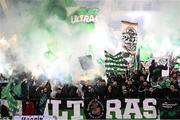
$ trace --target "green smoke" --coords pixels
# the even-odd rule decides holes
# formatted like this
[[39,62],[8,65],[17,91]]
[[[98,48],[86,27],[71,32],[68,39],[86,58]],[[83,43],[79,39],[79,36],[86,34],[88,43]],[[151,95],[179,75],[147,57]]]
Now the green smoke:
[[[32,16],[32,21],[26,25],[23,36],[23,41],[21,41],[24,47],[29,47],[29,44],[33,44],[37,42],[37,45],[32,45],[34,48],[39,50],[38,47],[43,49],[43,50],[38,52],[42,52],[41,53],[44,51],[44,58],[48,60],[55,60],[61,50],[61,52],[69,51],[66,45],[66,48],[63,43],[65,39],[66,40],[70,40],[73,38],[77,38],[77,34],[79,37],[83,32],[84,34],[84,30],[88,31],[92,31],[94,28],[94,23],[81,23],[73,25],[70,22],[70,17],[68,14],[68,9],[66,8],[77,6],[73,0],[42,0],[44,1],[40,1],[38,5],[34,7],[32,7],[32,9],[30,13]],[[98,10],[94,9],[79,8],[79,9],[75,11],[72,15],[76,15],[89,14],[96,15]],[[26,51],[28,54],[33,55],[35,51],[32,51],[31,49]],[[38,46],[39,42],[43,46]],[[40,53],[36,54],[40,55]],[[34,54],[34,58],[36,57]],[[75,41],[75,39],[72,40]]]
[[149,48],[141,47],[140,50],[140,61],[149,61],[149,60],[151,56],[151,50]]
[[[44,50],[44,57],[48,60],[54,60],[57,53],[60,48],[61,43],[60,42],[61,39],[64,39],[63,32],[62,33],[58,33],[58,31],[64,31],[63,25],[64,25],[67,19],[67,12],[66,7],[75,5],[74,1],[72,0],[42,0],[44,1],[40,1],[37,6],[32,7],[29,13],[30,16],[32,16],[32,20],[26,25],[25,24],[25,29],[23,33],[21,43],[24,47],[28,47],[29,48],[29,45],[33,47],[33,48],[27,49],[25,52],[31,55],[35,58],[36,58],[36,55],[40,55],[40,53],[37,53],[38,51],[33,51],[40,48],[44,48],[42,49]],[[43,46],[38,46],[38,44],[41,45]],[[33,43],[37,43],[37,45],[35,44]],[[43,52],[43,51],[39,51],[40,52]],[[46,49],[45,47],[46,45]]]

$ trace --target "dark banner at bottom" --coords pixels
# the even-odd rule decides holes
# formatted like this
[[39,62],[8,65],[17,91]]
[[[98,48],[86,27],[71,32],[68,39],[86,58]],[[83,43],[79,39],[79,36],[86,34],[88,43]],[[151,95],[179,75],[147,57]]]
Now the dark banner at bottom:
[[[53,100],[47,100],[44,112],[44,116],[22,116],[22,103],[20,100],[18,105],[19,111],[16,113],[11,114],[11,116],[16,115],[16,116],[12,117],[17,120],[26,120],[26,119],[30,120],[41,119],[43,120],[47,118],[50,119],[55,120],[64,119],[62,120],[71,119],[149,119],[147,120],[152,119],[152,120],[157,119],[179,119],[180,117],[180,112],[179,99],[170,99],[172,100],[165,99],[161,100],[157,100],[153,98],[147,98],[145,99],[107,99],[109,100],[101,99],[90,99],[80,100],[82,99],[76,100],[69,99]],[[6,100],[1,100],[1,106],[5,106],[9,107]],[[4,107],[1,107],[1,118],[2,116],[2,108]]]

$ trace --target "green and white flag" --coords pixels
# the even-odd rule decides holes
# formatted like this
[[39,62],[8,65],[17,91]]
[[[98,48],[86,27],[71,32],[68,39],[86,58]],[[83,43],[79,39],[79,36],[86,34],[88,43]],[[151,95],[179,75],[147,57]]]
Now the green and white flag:
[[114,55],[114,56],[106,51],[105,52],[105,63],[106,73],[119,73],[126,72],[127,68],[127,61],[123,58],[122,53],[122,52],[117,53],[119,54]]
[[11,79],[8,84],[7,83],[6,87],[4,87],[1,93],[2,96],[1,97],[2,99],[6,99],[8,103],[9,108],[11,112],[15,112],[18,111],[17,104],[17,103],[14,97],[11,92],[12,83],[13,83]]
[[2,89],[1,93],[1,97],[2,99],[7,98],[11,90],[12,84],[12,80],[10,80],[8,84]]
[[14,87],[14,92],[19,98],[21,95],[21,90],[22,92],[21,84],[22,86],[22,81],[20,82],[15,86]]

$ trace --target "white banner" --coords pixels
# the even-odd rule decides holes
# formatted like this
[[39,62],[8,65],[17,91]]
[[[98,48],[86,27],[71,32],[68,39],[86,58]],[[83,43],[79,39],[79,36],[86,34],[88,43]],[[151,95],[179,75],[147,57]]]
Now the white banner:
[[162,70],[162,75],[163,77],[168,76],[169,76],[169,59],[166,57],[153,57],[155,58],[151,58],[149,62],[149,66],[150,65],[152,60],[156,60],[154,61],[158,64],[156,65],[161,65],[165,66],[167,63],[167,68],[168,66],[167,70]]
[[14,115],[13,120],[58,120],[53,116],[15,116]]
[[138,23],[134,23],[127,21],[121,21],[122,27],[122,39],[123,45],[122,45],[128,52],[132,52],[136,51],[137,39],[138,36],[137,31]]

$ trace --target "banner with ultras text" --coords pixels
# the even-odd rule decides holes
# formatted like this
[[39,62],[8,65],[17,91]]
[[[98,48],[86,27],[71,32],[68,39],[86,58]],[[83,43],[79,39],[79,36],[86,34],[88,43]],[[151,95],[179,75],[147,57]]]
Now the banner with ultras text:
[[[141,99],[126,99],[122,101],[118,99],[106,100],[105,104],[103,104],[101,100],[95,99],[90,100],[88,103],[88,105],[84,105],[87,103],[85,101],[81,100],[68,100],[65,102],[66,106],[67,109],[62,111],[60,107],[61,107],[62,104],[64,104],[63,100],[48,100],[46,104],[46,109],[45,107],[44,115],[47,116],[51,115],[52,116],[56,116],[56,119],[64,119],[62,120],[69,119],[83,119],[88,118],[85,116],[88,116],[93,119],[103,118],[101,117],[104,115],[106,119],[112,119],[113,117],[112,113],[114,113],[115,118],[118,119],[129,119],[133,118],[138,119],[153,119],[157,118],[157,111],[156,107],[157,103],[156,99],[152,98],[148,98],[141,101],[139,100]],[[72,113],[68,113],[70,112],[69,109],[72,109]],[[81,108],[83,108],[83,111],[88,113],[83,113]],[[64,108],[65,107],[61,108],[64,109]],[[68,115],[72,114],[71,115],[71,116]]]

